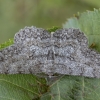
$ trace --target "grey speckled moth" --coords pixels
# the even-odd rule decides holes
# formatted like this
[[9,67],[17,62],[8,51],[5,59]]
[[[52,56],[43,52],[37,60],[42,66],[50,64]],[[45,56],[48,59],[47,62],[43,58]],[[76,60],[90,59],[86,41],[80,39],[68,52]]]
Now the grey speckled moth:
[[81,32],[77,29],[71,29],[73,28],[67,29],[59,29],[54,32],[48,32],[48,31],[41,28],[37,28],[32,26],[33,27],[25,27],[25,28],[20,30],[19,32],[15,34],[14,40],[14,44],[0,51],[0,73],[3,74],[15,74],[19,73],[28,74],[30,73],[35,74],[42,73],[46,74],[50,76],[54,75],[55,73],[59,74],[70,75],[76,75],[80,76],[93,77],[100,78],[100,54],[88,48],[88,42],[86,36]]

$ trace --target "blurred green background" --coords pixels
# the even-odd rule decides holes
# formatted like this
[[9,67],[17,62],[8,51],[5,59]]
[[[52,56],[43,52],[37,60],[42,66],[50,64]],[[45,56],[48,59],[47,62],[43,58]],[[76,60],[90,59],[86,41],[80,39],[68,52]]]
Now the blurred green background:
[[20,29],[25,27],[26,26],[35,26],[45,28],[51,28],[53,26],[58,26],[62,27],[62,25],[67,19],[68,18],[73,17],[74,14],[77,14],[77,12],[83,12],[87,10],[93,10],[93,8],[99,8],[100,6],[100,0],[0,0],[0,43],[2,43],[6,41],[8,41],[8,39],[13,38],[15,33],[19,31]]

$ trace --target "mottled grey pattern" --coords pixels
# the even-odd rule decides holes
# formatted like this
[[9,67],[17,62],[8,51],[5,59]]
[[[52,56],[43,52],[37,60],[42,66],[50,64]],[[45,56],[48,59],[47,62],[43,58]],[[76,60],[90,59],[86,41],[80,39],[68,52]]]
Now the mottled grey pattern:
[[48,32],[48,31],[41,28],[37,28],[32,26],[33,27],[25,27],[25,28],[20,30],[19,32],[15,34],[14,40],[14,44],[0,51],[0,73],[11,74],[23,73],[26,74],[32,73],[33,74],[44,73],[50,76],[54,75],[55,73],[59,74],[72,75],[76,75],[90,77],[95,77],[100,78],[100,54],[88,48],[88,42],[86,37],[83,32],[81,32],[77,29],[71,29],[73,28],[67,29],[59,29],[54,32]]

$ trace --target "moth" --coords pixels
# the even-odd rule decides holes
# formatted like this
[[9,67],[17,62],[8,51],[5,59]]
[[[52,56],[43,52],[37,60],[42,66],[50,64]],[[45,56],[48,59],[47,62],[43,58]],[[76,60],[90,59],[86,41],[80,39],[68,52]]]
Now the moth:
[[54,32],[50,32],[42,28],[38,28],[33,26],[31,27],[26,27],[15,34],[14,39],[14,44],[5,48],[0,51],[0,74],[20,74],[18,73],[25,74],[38,74],[43,73],[49,76],[53,76],[55,74],[66,75],[83,76],[87,77],[100,78],[100,54],[93,50],[89,48],[88,47],[88,41],[84,33],[82,32],[78,29],[68,28],[70,29],[58,29]]

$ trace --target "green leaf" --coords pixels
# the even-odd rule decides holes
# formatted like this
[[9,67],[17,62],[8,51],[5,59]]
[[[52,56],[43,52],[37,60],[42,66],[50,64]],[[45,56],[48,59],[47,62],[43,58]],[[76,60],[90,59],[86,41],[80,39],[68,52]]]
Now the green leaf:
[[58,29],[60,29],[60,27],[54,26],[51,28],[46,29],[50,32],[54,32]]
[[45,93],[48,87],[44,84],[46,84],[46,81],[45,80],[41,78],[36,78],[38,77],[31,75],[27,75],[20,74],[16,75],[0,75],[0,100],[37,100],[35,99],[40,98],[43,93]]
[[100,88],[100,83],[99,79],[87,78],[75,76],[69,76],[65,75],[67,76],[63,76],[58,79],[50,85],[50,86],[48,91],[49,92],[44,95],[42,95],[41,100],[100,100],[100,91],[99,86]]
[[8,39],[10,40],[4,43],[0,44],[0,49],[6,48],[7,47],[13,44],[14,40],[12,39]]
[[84,32],[85,33],[87,37],[89,42],[89,46],[92,47],[90,46],[94,44],[94,46],[93,46],[96,50],[100,52],[100,41],[99,43],[100,39],[100,8],[99,10],[95,9],[93,10],[95,11],[89,11],[79,14],[79,13],[76,15],[77,16],[69,19],[68,20],[63,26],[65,28],[77,28]]

